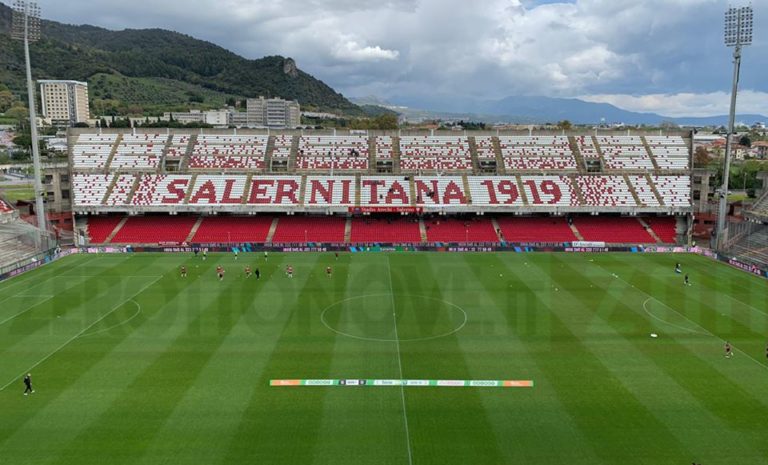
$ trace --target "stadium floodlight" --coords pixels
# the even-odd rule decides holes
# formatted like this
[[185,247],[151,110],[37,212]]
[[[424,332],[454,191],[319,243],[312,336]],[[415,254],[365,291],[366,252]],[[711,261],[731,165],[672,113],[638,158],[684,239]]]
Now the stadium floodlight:
[[29,43],[39,41],[41,34],[41,22],[40,9],[37,3],[20,0],[16,0],[13,8],[12,35],[14,39],[23,41],[25,57],[29,113],[34,172],[34,183],[38,228],[43,231],[47,231],[46,222],[46,213],[44,201],[44,192],[42,184],[42,172],[40,160],[39,145],[37,126],[36,103],[34,84],[32,77],[29,47]]
[[752,44],[753,34],[753,11],[751,6],[736,8],[729,8],[725,14],[724,42],[727,47],[734,47],[734,66],[728,128],[727,132],[722,187],[719,192],[719,202],[716,247],[718,251],[724,251],[727,246],[728,235],[727,227],[728,198],[732,139],[734,132],[737,95],[740,74],[741,56],[742,47]]

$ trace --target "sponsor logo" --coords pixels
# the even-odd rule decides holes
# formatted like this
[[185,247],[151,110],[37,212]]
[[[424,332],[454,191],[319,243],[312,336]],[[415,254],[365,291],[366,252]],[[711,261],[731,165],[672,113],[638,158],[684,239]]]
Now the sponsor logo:
[[403,380],[403,385],[408,386],[429,386],[430,384],[429,380]]
[[533,381],[529,380],[523,380],[521,381],[504,381],[503,384],[504,387],[533,387]]
[[403,384],[402,380],[374,380],[373,383],[374,386],[399,386]]
[[306,379],[308,380],[304,380],[303,384],[307,386],[329,386],[334,384],[334,380],[314,379]]
[[477,387],[495,387],[499,385],[499,382],[494,380],[473,380],[475,381],[470,381],[470,386]]
[[438,380],[436,384],[438,386],[457,387],[461,387],[465,386],[465,381],[461,380]]
[[271,386],[300,386],[301,384],[301,380],[271,380],[270,383]]

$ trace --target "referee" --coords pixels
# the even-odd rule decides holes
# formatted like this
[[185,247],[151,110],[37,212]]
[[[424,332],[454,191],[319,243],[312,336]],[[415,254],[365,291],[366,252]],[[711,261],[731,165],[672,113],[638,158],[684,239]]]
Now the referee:
[[35,392],[32,387],[31,376],[31,374],[27,373],[29,374],[26,374],[23,380],[25,387],[24,396],[28,395],[29,393],[33,393]]

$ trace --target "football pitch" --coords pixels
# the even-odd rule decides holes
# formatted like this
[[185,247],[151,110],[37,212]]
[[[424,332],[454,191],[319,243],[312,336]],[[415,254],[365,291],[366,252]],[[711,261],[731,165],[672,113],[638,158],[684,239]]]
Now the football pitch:
[[[310,254],[251,254],[210,254],[206,261],[188,254],[75,255],[0,284],[0,464],[393,464],[397,465],[448,464],[590,464],[705,465],[768,464],[768,282],[699,256],[636,254],[460,254],[426,253]],[[24,397],[22,375],[30,372],[36,393]],[[692,281],[688,287],[673,269],[678,260]],[[244,277],[245,265],[260,269],[261,279]],[[735,347],[733,358],[723,356],[725,339]],[[216,265],[226,268],[225,279],[217,280]],[[283,272],[289,264],[296,270],[292,279]],[[520,381],[524,383],[474,383],[470,381]],[[184,264],[190,273],[184,279],[178,270]]]

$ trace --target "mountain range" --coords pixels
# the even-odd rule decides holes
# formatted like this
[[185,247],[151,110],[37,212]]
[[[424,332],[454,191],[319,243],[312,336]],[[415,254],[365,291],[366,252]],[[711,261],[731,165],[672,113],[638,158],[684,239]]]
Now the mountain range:
[[[358,104],[376,104],[392,109],[410,118],[432,118],[477,121],[491,123],[499,122],[521,124],[532,124],[555,123],[566,119],[575,124],[622,123],[629,125],[656,125],[666,122],[687,126],[718,126],[727,124],[727,115],[707,117],[670,117],[653,113],[644,113],[628,111],[606,103],[595,103],[573,98],[569,99],[538,96],[512,96],[499,100],[485,100],[447,96],[428,95],[417,97],[395,97],[388,102],[376,97],[355,98],[351,100]],[[768,121],[768,117],[761,115],[739,114],[736,120],[750,125],[757,121]]]

